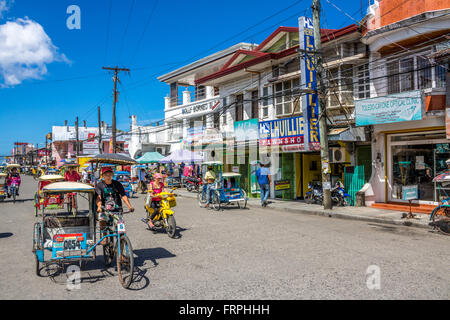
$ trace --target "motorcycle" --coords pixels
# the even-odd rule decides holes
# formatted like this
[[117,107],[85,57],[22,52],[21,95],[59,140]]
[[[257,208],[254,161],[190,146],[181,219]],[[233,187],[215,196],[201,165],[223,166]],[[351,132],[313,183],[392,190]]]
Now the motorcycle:
[[18,194],[19,188],[19,183],[17,179],[13,179],[11,182],[10,186],[8,188],[8,194],[13,197],[13,201],[14,203],[16,202],[16,198]]
[[174,238],[176,234],[176,223],[174,215],[174,211],[171,209],[177,205],[176,200],[176,196],[173,192],[176,189],[173,189],[172,192],[165,192],[160,193],[153,196],[148,192],[145,207],[147,214],[147,219],[142,219],[143,222],[147,224],[150,218],[154,214],[154,210],[151,206],[152,201],[156,200],[158,204],[157,209],[157,213],[152,220],[155,227],[161,229],[165,229],[167,233],[170,238]]
[[194,191],[198,193],[202,184],[202,180],[201,178],[189,177],[185,180],[184,186],[186,187],[187,191],[191,192]]
[[339,180],[331,191],[331,196],[333,203],[337,204],[339,206],[346,206],[350,205],[350,202],[351,196],[345,192],[344,186]]
[[305,195],[305,202],[308,204],[322,204],[323,202],[323,192],[322,187],[320,182],[311,182],[307,185],[309,190]]

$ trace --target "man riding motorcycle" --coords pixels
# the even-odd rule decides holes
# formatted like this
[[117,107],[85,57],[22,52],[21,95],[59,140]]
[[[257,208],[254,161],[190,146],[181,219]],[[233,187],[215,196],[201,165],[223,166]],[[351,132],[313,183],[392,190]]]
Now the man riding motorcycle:
[[149,185],[149,191],[150,195],[152,198],[150,207],[154,210],[153,214],[148,218],[148,228],[153,231],[155,231],[154,228],[155,227],[152,220],[153,220],[158,212],[159,204],[160,200],[162,199],[154,198],[154,196],[162,192],[167,192],[166,187],[165,189],[163,181],[163,176],[157,172],[154,176],[154,181],[152,181]]
[[7,188],[8,197],[9,199],[12,195],[10,193],[10,186],[15,182],[17,187],[16,192],[16,196],[19,196],[19,189],[21,182],[20,174],[17,172],[17,168],[12,168],[12,169],[8,174],[6,178],[6,182]]

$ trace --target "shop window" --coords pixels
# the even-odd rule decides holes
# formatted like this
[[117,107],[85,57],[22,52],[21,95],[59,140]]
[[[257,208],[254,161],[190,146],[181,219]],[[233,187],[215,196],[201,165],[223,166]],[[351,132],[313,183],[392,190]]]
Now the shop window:
[[329,90],[327,100],[327,107],[338,107],[341,105],[354,105],[354,84],[353,86],[354,79],[353,75],[354,71],[353,65],[342,65],[342,66],[335,68],[329,70],[329,77],[327,83]]
[[446,86],[446,75],[448,68],[448,64],[449,63],[445,64],[440,63],[440,64],[435,66],[435,70],[436,86],[438,88],[445,88]]
[[195,91],[195,101],[197,101],[202,100],[206,98],[206,87],[204,86],[196,86]]
[[401,92],[406,91],[410,91],[414,89],[414,59],[412,58],[406,58],[408,59],[404,59],[400,60],[400,90]]

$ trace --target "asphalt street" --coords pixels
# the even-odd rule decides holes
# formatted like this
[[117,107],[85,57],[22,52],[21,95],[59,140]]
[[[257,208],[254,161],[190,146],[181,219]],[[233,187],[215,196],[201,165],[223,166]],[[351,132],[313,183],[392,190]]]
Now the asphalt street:
[[[230,207],[221,212],[199,208],[195,200],[179,197],[175,213],[179,235],[178,239],[171,239],[164,233],[152,234],[140,220],[144,215],[144,195],[131,199],[137,211],[126,216],[127,230],[133,245],[137,275],[130,291],[121,287],[114,267],[104,268],[101,247],[97,251],[97,260],[83,267],[80,289],[69,290],[67,273],[56,273],[51,267],[43,273],[49,276],[37,277],[34,271],[34,257],[32,251],[33,224],[40,219],[34,217],[33,198],[38,183],[29,177],[24,177],[19,201],[15,204],[8,200],[0,205],[0,299],[238,299],[450,299],[450,238],[424,229],[416,229],[400,226],[389,226],[357,221],[332,219],[261,208],[242,210]],[[370,286],[374,268],[379,271],[379,287]]]

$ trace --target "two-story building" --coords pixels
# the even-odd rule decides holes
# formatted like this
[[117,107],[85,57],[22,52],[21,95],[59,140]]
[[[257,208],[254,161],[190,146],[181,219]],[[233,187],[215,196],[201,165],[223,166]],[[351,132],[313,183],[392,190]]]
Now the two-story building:
[[362,41],[370,47],[370,61],[369,66],[370,80],[370,99],[358,101],[356,105],[356,125],[369,127],[372,132],[372,142],[373,174],[366,195],[369,204],[373,203],[377,207],[399,208],[398,205],[405,204],[410,200],[423,206],[436,204],[439,199],[439,194],[436,184],[432,182],[433,177],[447,168],[445,161],[450,158],[450,148],[448,114],[446,119],[446,92],[448,88],[449,54],[450,9],[445,1],[422,0],[407,2],[380,0],[371,5],[366,18]]

